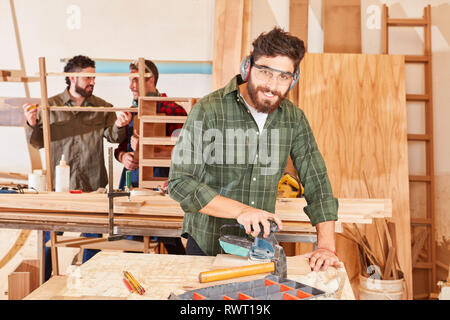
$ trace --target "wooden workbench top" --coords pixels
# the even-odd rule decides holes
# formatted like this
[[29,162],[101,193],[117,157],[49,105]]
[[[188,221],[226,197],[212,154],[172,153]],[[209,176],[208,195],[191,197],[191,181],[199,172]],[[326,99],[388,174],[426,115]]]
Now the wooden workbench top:
[[[156,300],[167,299],[171,293],[179,294],[198,288],[239,281],[247,281],[262,278],[265,274],[202,284],[198,282],[199,272],[249,263],[244,259],[227,255],[209,256],[189,256],[175,255],[101,252],[79,267],[74,267],[72,272],[64,276],[53,277],[25,298],[42,300],[55,299],[149,299]],[[330,267],[327,271],[311,272],[306,258],[302,256],[287,257],[288,273],[288,278],[317,288],[327,292],[335,292],[339,286],[339,282],[335,276],[339,275],[344,282],[340,299],[355,299],[344,267],[343,269],[337,269]],[[131,272],[147,291],[143,296],[128,291],[122,281],[124,269]]]

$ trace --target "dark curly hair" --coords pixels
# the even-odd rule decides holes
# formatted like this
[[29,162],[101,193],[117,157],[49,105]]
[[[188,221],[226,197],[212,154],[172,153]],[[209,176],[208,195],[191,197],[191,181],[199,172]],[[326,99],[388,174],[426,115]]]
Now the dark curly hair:
[[305,49],[304,42],[297,37],[293,36],[289,33],[278,27],[273,27],[275,28],[266,33],[262,33],[257,37],[252,44],[253,46],[253,50],[250,54],[253,62],[260,58],[262,56],[274,57],[280,55],[289,57],[294,62],[295,70],[296,72],[305,53]]
[[[77,72],[81,70],[82,69],[90,67],[95,68],[95,61],[86,56],[80,55],[76,55],[78,56],[75,56],[69,60],[64,68],[64,72]],[[70,87],[70,81],[69,77],[66,77],[65,80],[68,87]]]

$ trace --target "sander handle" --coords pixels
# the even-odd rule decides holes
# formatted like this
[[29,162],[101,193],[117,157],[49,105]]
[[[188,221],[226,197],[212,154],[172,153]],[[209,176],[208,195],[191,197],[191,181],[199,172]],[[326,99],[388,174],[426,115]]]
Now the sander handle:
[[220,269],[202,272],[199,275],[199,282],[202,283],[217,281],[235,278],[246,276],[259,274],[266,273],[270,273],[275,271],[275,266],[274,262],[269,262],[267,263],[257,264],[239,267]]

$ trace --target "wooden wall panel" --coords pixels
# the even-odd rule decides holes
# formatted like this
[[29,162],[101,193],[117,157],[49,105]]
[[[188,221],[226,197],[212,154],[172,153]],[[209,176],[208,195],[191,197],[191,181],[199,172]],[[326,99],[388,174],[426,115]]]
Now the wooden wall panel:
[[324,52],[329,53],[361,53],[361,5],[360,0],[323,0],[322,5],[322,23],[324,35]]
[[[300,80],[299,101],[309,120],[321,151],[325,159],[335,196],[339,198],[369,198],[369,194],[376,198],[391,198],[393,202],[393,212],[391,221],[395,222],[397,231],[397,250],[401,268],[404,273],[407,284],[408,297],[412,296],[411,238],[410,225],[407,139],[404,70],[404,56],[337,54],[307,54],[302,63],[303,76]],[[341,259],[345,262],[350,280],[359,273],[358,253],[354,244],[339,236],[337,240],[337,249]],[[375,226],[371,225],[366,227],[369,243],[376,243],[376,233]]]

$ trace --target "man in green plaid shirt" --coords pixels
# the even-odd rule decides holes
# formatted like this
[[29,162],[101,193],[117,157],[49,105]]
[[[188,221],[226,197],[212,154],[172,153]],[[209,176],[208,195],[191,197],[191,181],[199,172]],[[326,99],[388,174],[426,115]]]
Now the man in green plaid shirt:
[[[269,220],[273,220],[282,230],[282,222],[275,212],[278,183],[283,173],[290,154],[303,186],[307,205],[304,210],[317,230],[318,249],[308,255],[313,270],[326,270],[329,265],[340,266],[335,252],[334,223],[337,219],[338,201],[333,195],[324,161],[319,151],[311,129],[303,111],[285,98],[298,79],[300,62],[305,52],[303,41],[276,27],[269,32],[261,34],[253,43],[253,53],[242,62],[241,72],[224,87],[202,98],[192,109],[185,123],[173,152],[168,185],[169,196],[179,202],[185,213],[182,229],[182,236],[187,238],[186,253],[192,255],[215,255],[220,253],[219,237],[225,233],[221,227],[227,224],[239,223],[245,227],[245,233],[254,237],[260,233],[260,222],[267,237],[269,230]],[[243,235],[244,231],[235,230],[234,233]]]

